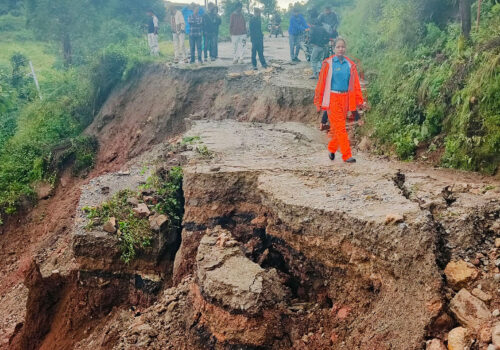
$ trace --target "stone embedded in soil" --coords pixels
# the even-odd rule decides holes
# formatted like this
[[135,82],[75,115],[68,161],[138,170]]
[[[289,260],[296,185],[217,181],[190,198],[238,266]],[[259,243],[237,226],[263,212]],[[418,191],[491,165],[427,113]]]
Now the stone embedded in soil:
[[153,214],[155,215],[149,217],[150,228],[154,231],[158,232],[159,231],[163,231],[166,227],[168,223],[168,217],[162,214]]
[[492,314],[494,317],[498,317],[500,315],[500,311],[499,309],[495,309],[492,313]]
[[426,350],[446,350],[446,348],[442,341],[438,339],[433,339],[429,341],[428,341],[426,346]]
[[103,230],[109,233],[115,233],[117,229],[116,226],[116,220],[114,217],[110,217],[107,222],[103,225]]
[[477,333],[477,337],[479,341],[485,344],[487,344],[491,342],[492,336],[492,329],[490,324],[487,323],[483,325]]
[[[264,308],[282,302],[287,294],[287,290],[282,284],[275,269],[265,270],[245,256],[237,245],[235,240],[232,246],[226,237],[232,235],[227,231],[217,227],[212,230],[207,230],[206,234],[201,240],[196,258],[197,262],[197,272],[198,282],[203,295],[220,306],[238,312],[243,312],[249,314],[259,314]],[[222,240],[226,243],[221,244]]]
[[385,219],[385,224],[387,225],[392,224],[396,224],[404,221],[404,217],[402,215],[396,214],[388,214]]
[[495,241],[495,246],[496,248],[500,248],[500,238],[496,238]]
[[498,350],[497,346],[496,346],[493,344],[489,344],[486,350]]
[[492,328],[492,342],[495,346],[500,347],[500,322],[496,322]]
[[127,203],[131,205],[136,206],[139,204],[139,200],[137,198],[133,197],[129,197],[128,199],[127,197]]
[[144,218],[148,217],[151,213],[149,209],[145,203],[141,203],[136,206],[138,207],[133,208],[133,211],[136,216],[140,218]]
[[478,288],[474,288],[471,293],[478,298],[483,301],[486,302],[490,301],[492,298],[492,296]]
[[453,313],[461,325],[477,331],[481,326],[491,318],[491,313],[483,302],[469,293],[466,289],[461,289],[450,302],[450,309]]
[[448,335],[448,350],[463,350],[468,349],[471,342],[470,333],[466,328],[458,327],[451,330]]
[[448,263],[444,271],[447,279],[448,284],[457,290],[466,286],[470,282],[476,279],[478,275],[478,271],[473,265],[462,260],[458,261],[452,261]]

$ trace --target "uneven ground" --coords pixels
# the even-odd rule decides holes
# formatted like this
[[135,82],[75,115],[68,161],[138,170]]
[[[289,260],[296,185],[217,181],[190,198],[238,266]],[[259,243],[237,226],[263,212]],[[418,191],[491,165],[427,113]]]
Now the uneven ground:
[[[248,66],[224,66],[227,56],[220,62],[194,69],[164,65],[148,67],[109,99],[87,132],[97,136],[101,145],[96,168],[87,179],[75,179],[64,173],[53,195],[26,214],[8,222],[1,237],[0,328],[3,348],[24,349],[358,349],[425,349],[427,339],[452,344],[448,331],[462,324],[469,334],[462,339],[475,349],[485,349],[494,339],[495,319],[490,312],[500,307],[497,239],[500,235],[500,182],[471,173],[426,168],[417,164],[392,162],[356,150],[357,164],[350,165],[327,159],[326,136],[315,129],[319,117],[312,106],[313,84],[308,78],[307,65],[291,66],[280,60],[289,52],[280,39],[266,46],[275,66],[267,71],[245,72]],[[99,229],[88,232],[83,207],[98,205],[121,189],[136,190],[153,171],[183,165],[184,218],[180,236],[168,234],[162,243],[127,265],[119,259],[118,238]],[[457,292],[463,288],[473,292],[462,311]],[[464,263],[451,272],[450,262]],[[193,140],[181,145],[183,137]]]

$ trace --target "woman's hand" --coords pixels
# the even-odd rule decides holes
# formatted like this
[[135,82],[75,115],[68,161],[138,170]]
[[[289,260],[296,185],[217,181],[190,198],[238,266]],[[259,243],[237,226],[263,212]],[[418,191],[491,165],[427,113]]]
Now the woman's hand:
[[366,111],[370,109],[370,106],[366,103],[368,102],[364,102],[360,105],[359,105],[357,109]]

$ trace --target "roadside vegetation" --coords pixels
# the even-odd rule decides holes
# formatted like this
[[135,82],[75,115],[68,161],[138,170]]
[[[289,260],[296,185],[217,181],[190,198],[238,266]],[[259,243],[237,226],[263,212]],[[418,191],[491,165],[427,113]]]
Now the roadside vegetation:
[[457,2],[444,0],[436,1],[405,1],[358,0],[353,7],[343,9],[340,33],[347,38],[350,53],[362,62],[362,67],[369,84],[368,100],[373,108],[368,114],[365,132],[375,138],[379,152],[396,155],[403,160],[432,157],[437,158],[442,166],[483,172],[489,174],[497,173],[500,159],[500,5],[494,1],[482,1],[479,27],[475,27],[478,1],[471,2],[472,28],[469,38],[462,32]]
[[[54,184],[62,167],[72,166],[74,175],[85,175],[94,164],[94,156],[98,148],[96,140],[80,134],[91,122],[114,87],[135,73],[144,64],[154,60],[149,56],[144,34],[144,24],[148,21],[145,13],[148,8],[158,8],[159,17],[164,15],[163,4],[158,0],[150,0],[139,3],[132,1],[111,1],[104,3],[88,1],[11,0],[0,6],[0,223],[2,216],[16,212],[21,202],[32,202],[36,199],[34,184],[42,181]],[[33,65],[40,87],[40,93],[36,87],[31,72],[30,61]],[[171,46],[163,44],[167,56]]]
[[[183,176],[181,167],[173,167],[168,170],[162,168],[156,171],[138,191],[123,190],[117,193],[108,201],[97,207],[87,207],[83,208],[88,220],[86,229],[91,230],[102,226],[112,218],[116,221],[116,234],[120,242],[121,258],[123,262],[128,263],[135,258],[140,250],[150,246],[155,234],[151,228],[147,217],[138,216],[133,210],[135,206],[134,202],[147,204],[152,213],[166,215],[168,219],[167,231],[180,229],[183,215],[184,203],[182,188],[182,180]],[[151,199],[152,202],[147,203],[147,199]]]

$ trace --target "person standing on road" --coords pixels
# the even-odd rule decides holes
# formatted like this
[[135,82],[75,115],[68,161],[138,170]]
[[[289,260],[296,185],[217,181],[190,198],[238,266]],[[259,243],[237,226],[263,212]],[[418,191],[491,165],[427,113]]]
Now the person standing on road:
[[235,11],[231,14],[230,21],[230,27],[229,29],[231,37],[231,41],[233,46],[233,64],[239,63],[243,63],[244,51],[246,43],[246,23],[244,17],[242,13],[242,5],[239,1],[235,6]]
[[258,8],[254,8],[254,16],[250,19],[249,26],[250,37],[252,45],[251,58],[254,71],[257,70],[257,63],[256,56],[258,52],[260,62],[263,68],[268,68],[263,54],[264,47],[263,42],[263,38],[261,18],[261,10]]
[[215,50],[214,46],[217,44],[215,43],[216,37],[216,30],[217,30],[215,21],[216,19],[213,13],[213,9],[215,5],[212,3],[208,3],[208,10],[203,16],[203,24],[204,52],[204,58],[206,62],[208,59],[208,53],[209,53],[211,61],[215,61]]
[[190,48],[190,63],[195,63],[195,51],[196,49],[198,59],[198,63],[203,64],[202,57],[202,27],[203,23],[202,18],[199,14],[199,6],[195,5],[193,9],[193,15],[189,16],[188,21],[190,28],[189,38]]
[[303,16],[299,12],[298,8],[293,8],[292,15],[290,19],[290,23],[288,31],[289,35],[290,54],[292,62],[300,62],[298,55],[300,51],[300,37],[309,27],[306,22]]
[[355,111],[357,107],[364,108],[366,107],[362,94],[357,68],[355,64],[352,60],[345,56],[346,47],[346,43],[344,39],[338,38],[335,43],[335,54],[324,60],[319,76],[315,92],[314,103],[318,110],[327,110],[330,123],[330,130],[329,135],[331,139],[328,146],[330,160],[335,160],[335,154],[339,147],[342,154],[342,159],[348,163],[355,163],[356,161],[352,156],[348,135],[346,129],[346,119],[348,111]]
[[212,8],[212,12],[215,29],[214,44],[213,46],[215,59],[219,58],[218,57],[218,44],[219,28],[221,24],[221,18],[218,14],[218,8],[219,7],[215,6]]
[[329,43],[329,38],[328,34],[323,27],[322,27],[317,19],[313,19],[311,23],[310,37],[310,41],[309,41],[312,46],[312,51],[310,60],[311,66],[313,73],[310,79],[317,79],[321,68],[321,64],[325,56],[325,46]]
[[330,6],[326,6],[323,13],[318,17],[318,19],[320,23],[327,32],[329,34],[329,38],[334,39],[338,36],[337,28],[339,23],[337,13],[333,12]]
[[149,49],[150,47],[150,54],[153,56],[158,56],[159,54],[158,37],[158,30],[159,28],[158,19],[155,15],[152,10],[148,10],[147,14],[150,18],[148,24],[148,36],[147,34]]
[[177,8],[173,7],[171,9],[171,29],[173,37],[174,48],[174,52],[175,56],[174,61],[176,63],[180,61],[185,61],[186,57],[185,46],[185,25],[186,25],[183,14]]

